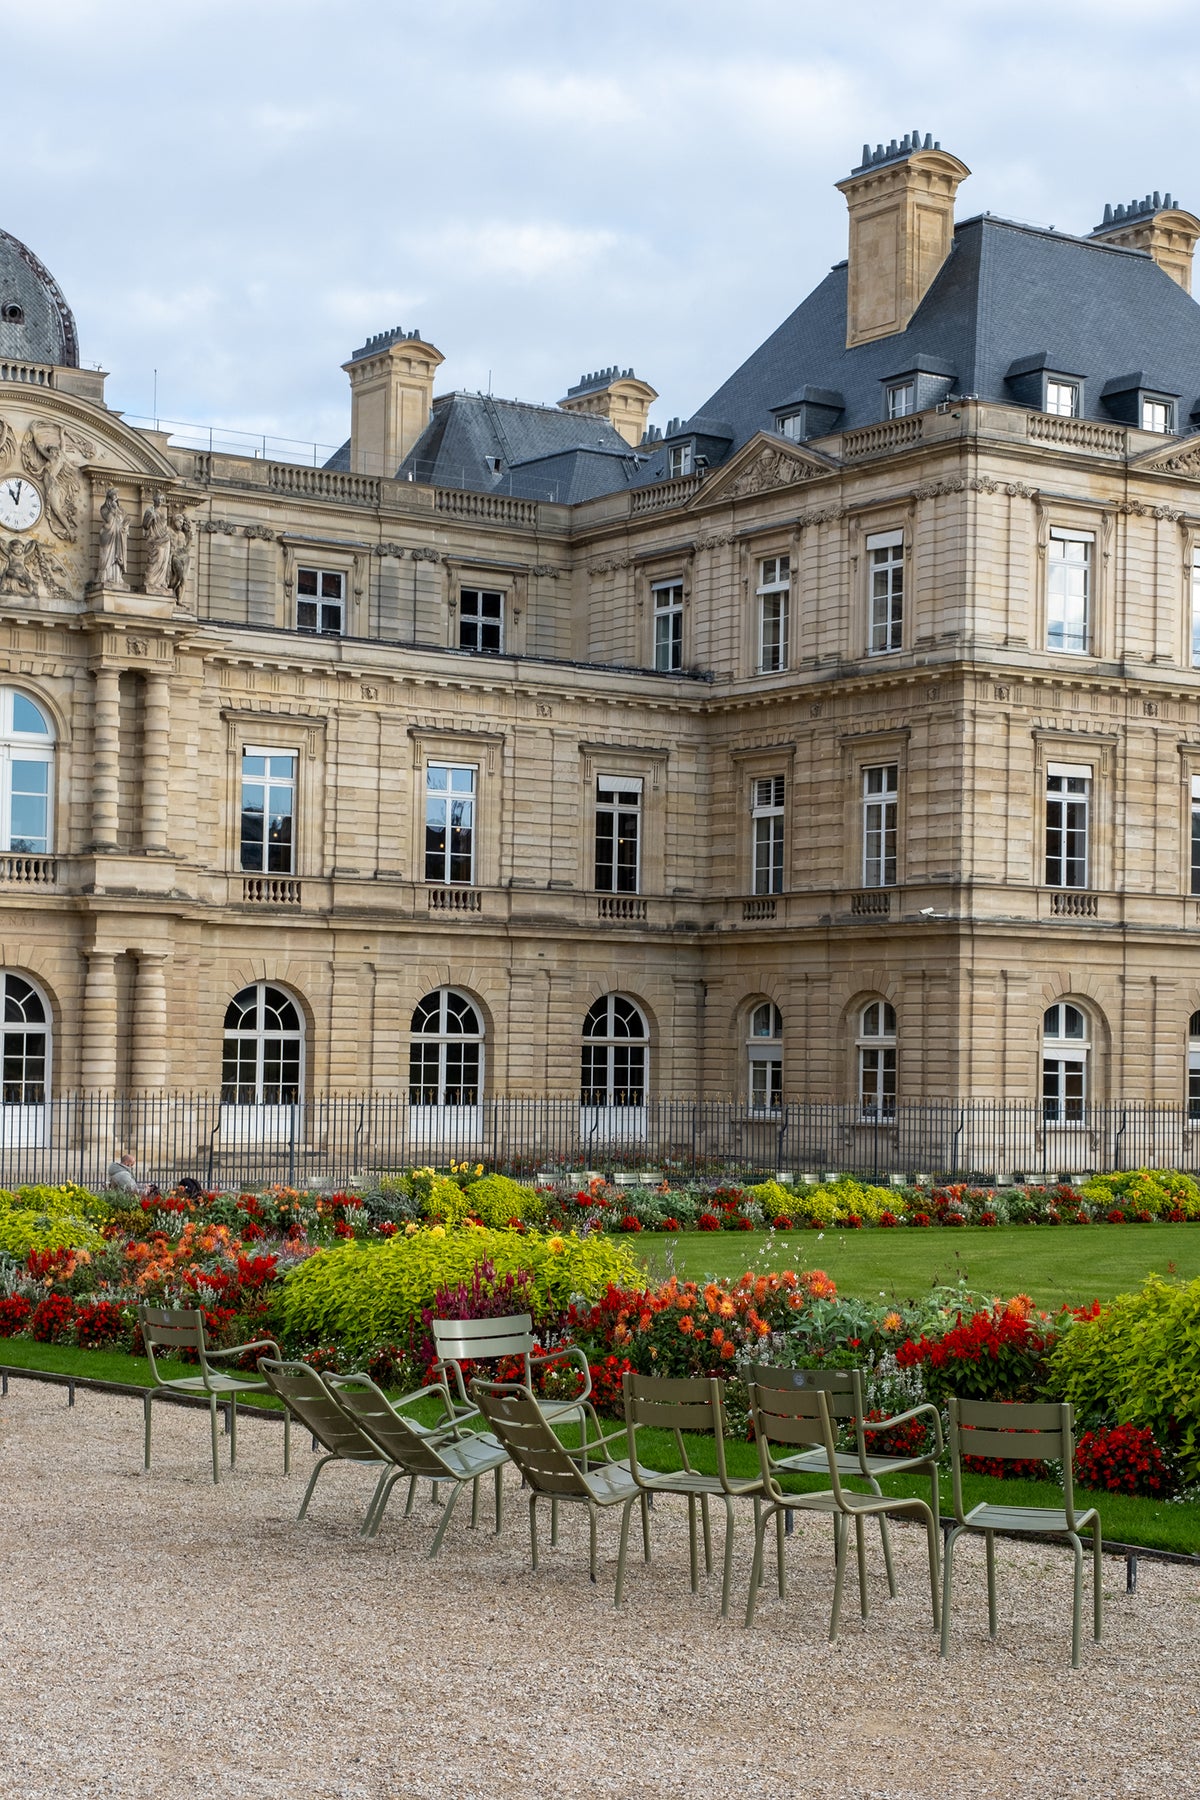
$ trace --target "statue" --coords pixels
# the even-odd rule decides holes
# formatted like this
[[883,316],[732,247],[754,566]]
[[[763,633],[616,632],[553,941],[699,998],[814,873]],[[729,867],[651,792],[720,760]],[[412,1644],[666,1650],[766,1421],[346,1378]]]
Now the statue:
[[78,471],[68,459],[68,451],[85,458],[94,454],[94,445],[87,440],[52,422],[38,421],[27,428],[21,447],[21,460],[26,472],[40,481],[45,495],[47,519],[54,534],[68,541],[74,540],[78,530],[81,484]]
[[176,510],[170,516],[169,522],[171,549],[168,578],[168,584],[174,593],[177,605],[183,605],[183,593],[190,565],[192,526],[184,511]]
[[170,525],[161,494],[155,494],[151,504],[145,508],[142,518],[142,530],[145,548],[144,593],[149,594],[164,594],[170,592],[169,580],[171,567],[172,545]]
[[37,548],[32,540],[11,539],[0,551],[0,594],[7,596],[27,595],[36,597],[38,590],[37,569],[33,554]]
[[100,586],[110,589],[125,590],[128,553],[128,520],[114,488],[109,486],[100,513],[101,525],[97,577]]

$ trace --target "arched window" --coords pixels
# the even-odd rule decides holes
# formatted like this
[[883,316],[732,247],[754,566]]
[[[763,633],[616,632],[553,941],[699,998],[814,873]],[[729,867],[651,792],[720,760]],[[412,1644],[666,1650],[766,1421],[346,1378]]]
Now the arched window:
[[1189,1120],[1200,1122],[1200,1011],[1195,1011],[1190,1018],[1188,1032],[1187,1061],[1187,1095]]
[[769,1002],[762,1002],[754,1007],[750,1015],[748,1045],[748,1097],[751,1110],[769,1112],[778,1111],[782,1104],[782,1041],[783,1023],[780,1008]]
[[54,755],[54,733],[47,715],[26,695],[11,689],[0,689],[0,850],[34,856],[47,855],[52,848],[52,786]]
[[859,1015],[857,1050],[859,1103],[862,1119],[872,1123],[895,1116],[897,1080],[897,1023],[895,1009],[887,1001],[875,1000],[863,1006]]
[[1059,1002],[1046,1009],[1043,1020],[1043,1071],[1042,1080],[1043,1116],[1049,1122],[1064,1122],[1082,1119],[1088,1096],[1088,1062],[1090,1047],[1089,1021],[1082,1009],[1071,1003]]
[[224,1022],[222,1081],[222,1102],[228,1105],[277,1107],[297,1105],[301,1097],[303,1066],[303,1025],[298,1005],[284,989],[261,981],[238,992],[228,1005]]
[[436,1107],[474,1107],[479,1104],[482,1079],[484,1033],[481,1018],[474,1004],[463,994],[447,987],[424,998],[415,1009],[411,1020],[410,1074],[410,1103],[415,1106]]
[[4,1107],[43,1106],[46,1100],[48,1087],[50,1036],[48,1010],[44,999],[27,979],[7,971],[0,976],[3,998],[3,1077],[2,1098]]
[[641,1107],[645,1105],[648,1070],[648,1029],[638,1005],[620,995],[611,994],[594,1001],[584,1020],[581,1065],[581,1104],[588,1108]]

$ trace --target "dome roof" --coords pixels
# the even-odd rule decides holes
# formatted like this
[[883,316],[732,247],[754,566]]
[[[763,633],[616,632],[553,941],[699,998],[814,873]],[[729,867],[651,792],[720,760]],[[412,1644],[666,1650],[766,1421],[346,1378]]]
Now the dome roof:
[[0,358],[74,367],[79,365],[78,339],[74,318],[62,293],[50,273],[22,242],[0,229]]

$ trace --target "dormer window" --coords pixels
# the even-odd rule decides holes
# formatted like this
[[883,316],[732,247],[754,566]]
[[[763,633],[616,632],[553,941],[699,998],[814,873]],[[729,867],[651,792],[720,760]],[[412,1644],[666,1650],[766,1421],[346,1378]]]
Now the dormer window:
[[668,474],[672,479],[690,475],[693,471],[693,445],[690,441],[685,443],[671,446],[668,451]]
[[886,390],[887,416],[890,420],[910,415],[915,409],[915,381],[901,381],[889,385]]
[[1143,395],[1141,402],[1141,413],[1140,422],[1142,430],[1160,433],[1171,433],[1174,429],[1174,404],[1172,400],[1164,397]]
[[1079,413],[1079,388],[1077,383],[1049,378],[1046,385],[1044,411],[1051,415],[1065,417],[1076,417]]
[[1109,415],[1123,423],[1145,431],[1161,434],[1173,433],[1176,429],[1178,395],[1153,386],[1145,379],[1145,372],[1138,371],[1106,382],[1101,392],[1102,403]]
[[781,418],[778,423],[779,432],[786,438],[792,441],[802,441],[804,434],[804,414],[800,411]]

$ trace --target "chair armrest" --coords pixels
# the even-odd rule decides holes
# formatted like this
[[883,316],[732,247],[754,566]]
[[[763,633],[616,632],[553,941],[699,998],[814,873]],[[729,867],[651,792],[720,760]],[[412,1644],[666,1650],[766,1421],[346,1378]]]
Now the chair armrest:
[[452,1371],[457,1391],[457,1399],[451,1402],[454,1410],[458,1411],[460,1402],[468,1415],[479,1409],[472,1407],[464,1385],[461,1366],[455,1358],[444,1361],[439,1360],[432,1365],[431,1372],[445,1380],[448,1372]]
[[577,1359],[582,1372],[584,1385],[581,1391],[575,1398],[581,1401],[589,1397],[592,1390],[589,1366],[585,1352],[579,1346],[568,1346],[561,1349],[540,1355],[530,1355],[529,1360],[531,1365],[541,1365],[566,1360]]
[[[626,1430],[623,1428],[615,1432],[589,1440],[585,1430],[581,1435],[581,1442],[578,1448],[568,1452],[572,1457],[591,1456],[594,1451],[605,1448],[614,1443],[623,1443],[628,1452],[628,1435]],[[609,1462],[616,1460],[606,1454],[602,1461]]]
[[939,1409],[930,1403],[922,1403],[902,1413],[870,1422],[862,1421],[864,1435],[878,1433],[926,1414],[930,1416],[936,1447],[936,1454],[940,1457],[944,1450]]
[[228,1358],[241,1355],[253,1350],[272,1351],[276,1360],[282,1360],[280,1347],[274,1340],[266,1339],[236,1346],[222,1350],[214,1350],[205,1346],[205,1358],[210,1361]]

